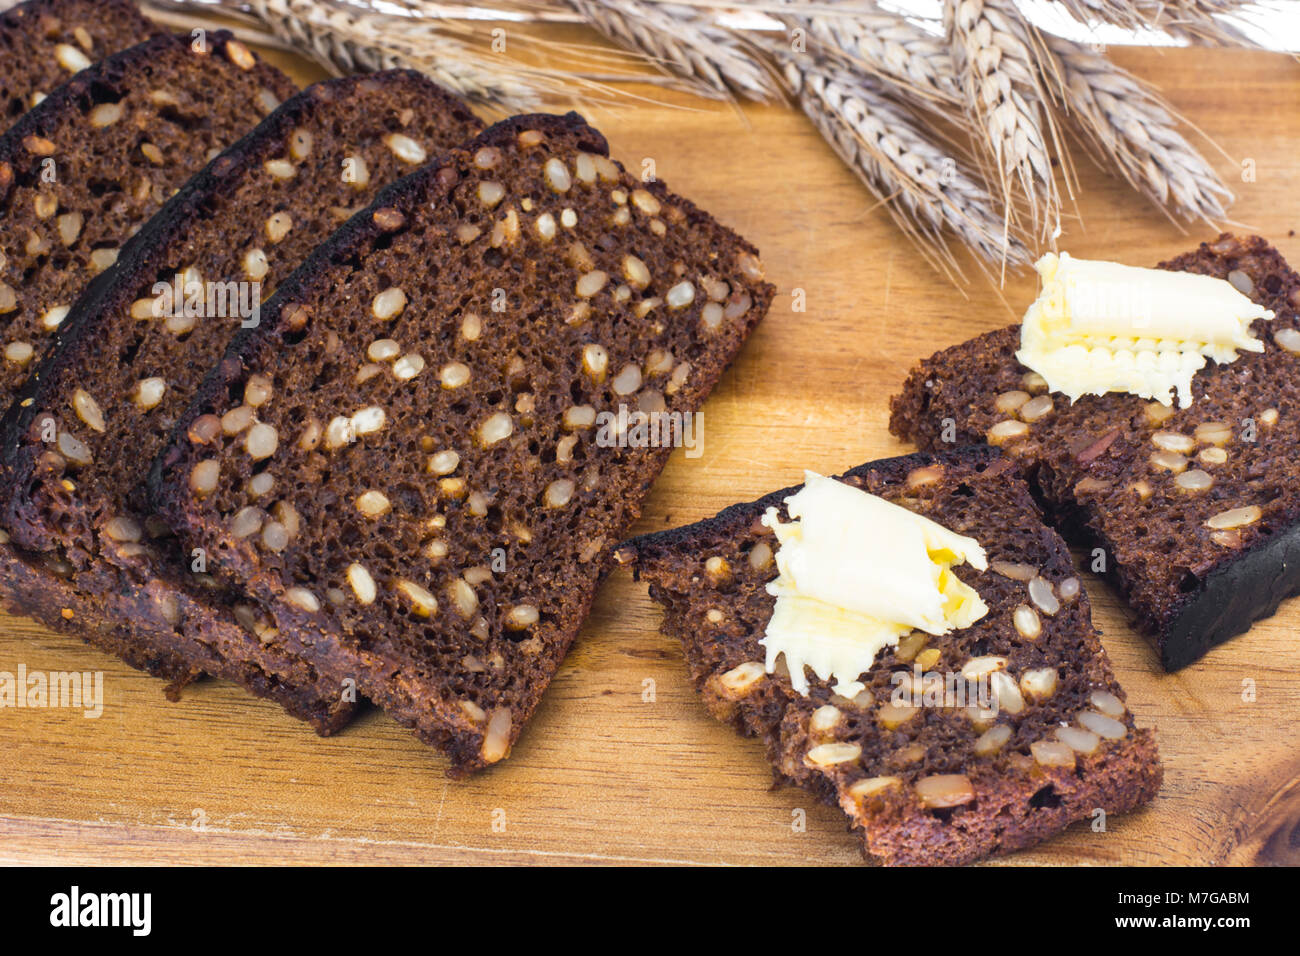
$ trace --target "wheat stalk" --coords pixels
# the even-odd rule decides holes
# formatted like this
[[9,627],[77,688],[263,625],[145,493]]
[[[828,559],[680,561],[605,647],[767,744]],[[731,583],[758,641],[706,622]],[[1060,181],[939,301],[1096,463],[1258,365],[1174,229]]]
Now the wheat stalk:
[[639,51],[655,62],[695,81],[705,95],[727,98],[734,93],[755,101],[767,101],[779,97],[778,87],[766,65],[756,57],[740,33],[716,25],[710,14],[688,4],[647,3],[640,0],[563,0],[580,16],[615,42]]
[[984,132],[1008,220],[1015,215],[1014,189],[1017,185],[1028,204],[1034,230],[1042,237],[1059,229],[1060,196],[1053,174],[1045,129],[1056,144],[1055,128],[1042,91],[1039,70],[1030,30],[1010,0],[946,0],[944,11],[946,32],[967,108],[978,128]]
[[1060,68],[1061,96],[1066,107],[1093,145],[1110,157],[1127,181],[1162,207],[1171,207],[1189,219],[1202,219],[1214,227],[1225,215],[1225,207],[1234,198],[1218,175],[1177,130],[1175,117],[1151,89],[1106,59],[1071,41],[1052,35],[1046,42]]
[[[664,76],[648,79],[714,97],[772,100],[788,90],[827,140],[939,270],[959,271],[945,238],[950,230],[974,251],[979,262],[1026,263],[1025,222],[1040,240],[1060,226],[1061,202],[1051,156],[1060,158],[1067,187],[1073,176],[1049,109],[1054,101],[1077,122],[1098,160],[1109,159],[1129,183],[1173,214],[1215,222],[1233,197],[1202,156],[1177,131],[1177,118],[1152,89],[1079,44],[1039,34],[1023,20],[1013,0],[945,0],[943,24],[910,20],[881,8],[872,0],[753,0],[745,6],[781,20],[790,35],[782,43],[769,32],[730,27],[720,17],[736,4],[720,0],[483,0],[489,6],[535,22],[578,20],[597,28],[623,50],[556,42],[514,32],[510,40],[599,61],[658,65]],[[235,13],[268,31],[275,43],[301,50],[337,72],[404,66],[420,69],[472,101],[518,111],[583,91],[610,93],[605,76],[526,63],[489,50],[483,43],[489,25],[465,19],[467,2],[332,0],[149,0],[176,9]],[[1060,0],[1075,17],[1133,27],[1157,27],[1204,42],[1239,42],[1220,17],[1242,14],[1250,0]],[[912,109],[926,109],[950,122],[926,123]],[[611,79],[645,82],[646,73],[627,70]],[[795,42],[800,29],[811,52]]]
[[946,226],[986,262],[1019,264],[1029,261],[1028,249],[1015,237],[1006,235],[1003,221],[982,185],[924,135],[912,117],[885,94],[880,83],[871,77],[858,74],[793,53],[776,43],[769,49],[782,67],[782,74],[792,95],[843,161],[885,205],[902,230],[919,243],[939,269],[955,270],[955,263],[942,237]]
[[[611,76],[533,65],[491,49],[486,22],[461,20],[473,4],[451,4],[422,0],[386,0],[383,9],[362,0],[153,0],[152,5],[175,10],[193,10],[233,15],[264,28],[271,45],[289,45],[334,73],[365,72],[401,67],[417,69],[470,102],[512,112],[532,110],[549,101],[591,97],[613,100],[618,94],[608,82],[645,78],[642,71],[624,70]],[[517,0],[491,0],[492,8],[534,21],[556,19],[558,8]],[[509,43],[561,48],[568,54],[580,51],[595,59],[610,60],[609,51],[536,39],[523,32],[511,32]]]
[[502,69],[499,61],[443,29],[438,15],[426,19],[386,15],[366,8],[320,0],[246,0],[248,6],[276,37],[290,41],[333,72],[365,72],[402,67],[415,68],[474,103],[497,104],[516,111],[533,108],[540,102],[537,89],[556,86],[554,79],[527,68]]
[[[952,68],[949,50],[941,38],[931,35],[899,16],[875,8],[849,14],[847,4],[843,12],[825,13],[826,4],[800,3],[788,0],[792,13],[781,17],[788,29],[801,28],[826,51],[846,58],[851,66],[858,66],[889,81],[909,97],[915,97],[926,105],[940,107],[962,104],[963,97]],[[814,12],[804,12],[809,7],[821,8]]]
[[1229,22],[1234,18],[1241,19],[1255,8],[1254,0],[1057,0],[1073,17],[1083,23],[1099,22],[1116,25],[1128,29],[1157,29],[1194,44],[1253,47],[1258,45]]

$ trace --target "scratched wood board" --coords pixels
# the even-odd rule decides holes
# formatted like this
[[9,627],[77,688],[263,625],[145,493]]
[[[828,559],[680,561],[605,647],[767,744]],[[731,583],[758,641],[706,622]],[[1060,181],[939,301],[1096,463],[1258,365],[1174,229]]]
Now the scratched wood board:
[[[156,681],[75,640],[0,614],[0,671],[103,671],[106,700],[97,720],[70,709],[0,709],[0,862],[233,863],[619,863],[854,864],[861,858],[842,814],[793,789],[774,790],[760,746],[711,720],[689,686],[677,646],[658,632],[659,610],[621,569],[605,583],[579,639],[509,761],[465,782],[447,780],[444,759],[375,710],[328,740],[229,683],[203,681],[169,704]],[[1017,319],[1036,291],[1032,273],[1014,275],[1000,288],[962,257],[972,281],[960,288],[937,276],[800,114],[782,106],[733,108],[647,88],[659,101],[587,109],[625,165],[653,158],[659,177],[759,245],[778,294],[773,308],[706,406],[702,456],[674,455],[647,501],[636,532],[679,525],[799,480],[804,467],[827,473],[910,450],[886,432],[888,402],[912,363],[938,349]],[[1140,725],[1156,727],[1166,770],[1164,787],[1152,805],[1094,832],[1086,823],[1005,862],[1020,864],[1300,863],[1300,640],[1300,600],[1184,671],[1165,675],[1108,587],[1085,575],[1106,646]],[[1241,231],[1259,232],[1300,263],[1300,64],[1282,55],[1220,51],[1112,50],[1115,60],[1153,82],[1225,150],[1210,153],[1238,196],[1232,211]],[[1074,254],[1152,266],[1210,236],[1204,227],[1184,233],[1075,149],[1082,185],[1060,244]],[[303,84],[322,75],[302,60],[271,54]],[[801,289],[807,310],[792,308]]]

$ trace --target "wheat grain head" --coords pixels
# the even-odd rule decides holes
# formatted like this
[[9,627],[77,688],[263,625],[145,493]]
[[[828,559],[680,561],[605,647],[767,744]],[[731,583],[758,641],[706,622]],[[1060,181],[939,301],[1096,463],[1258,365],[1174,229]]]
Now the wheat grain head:
[[1106,59],[1065,38],[1047,37],[1048,46],[1060,67],[1061,85],[1060,94],[1066,109],[1099,153],[1110,159],[1126,180],[1163,208],[1170,208],[1191,220],[1199,219],[1217,227],[1233,197],[1219,176],[1177,130],[1177,120],[1152,89]]

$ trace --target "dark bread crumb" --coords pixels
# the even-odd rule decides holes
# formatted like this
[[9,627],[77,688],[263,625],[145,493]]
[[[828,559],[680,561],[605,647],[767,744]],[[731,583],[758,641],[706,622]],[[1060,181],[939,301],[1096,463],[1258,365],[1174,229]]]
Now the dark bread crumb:
[[158,31],[157,27],[141,15],[135,3],[130,0],[29,0],[0,13],[0,132],[4,131],[25,112],[84,66],[136,45]]
[[[187,183],[125,248],[117,267],[90,288],[60,327],[57,345],[29,381],[5,424],[4,522],[19,546],[66,555],[70,589],[108,603],[119,593],[137,593],[154,601],[153,614],[135,613],[141,643],[159,643],[197,669],[239,681],[256,693],[274,697],[325,733],[342,725],[353,708],[338,687],[275,642],[249,598],[224,590],[207,575],[188,575],[189,558],[147,510],[142,485],[149,465],[208,369],[218,361],[244,317],[238,314],[142,318],[133,314],[133,303],[152,300],[155,281],[169,282],[192,266],[207,283],[261,282],[255,302],[286,277],[333,228],[384,186],[410,170],[420,151],[432,154],[474,135],[482,126],[457,99],[413,71],[392,71],[319,83],[285,102],[270,118]],[[55,452],[44,439],[52,426],[54,435],[71,435],[85,450],[77,459]],[[137,384],[146,379],[162,380],[166,391],[142,403]],[[415,152],[400,159],[386,141],[396,134]],[[348,162],[367,178],[342,176]],[[272,241],[272,222],[289,226]],[[97,427],[86,421],[87,400]],[[257,250],[251,274],[247,256]]]
[[[1193,405],[1171,411],[1126,393],[1083,397],[1072,405],[1054,395],[1054,410],[1031,425],[1027,438],[1002,447],[1028,475],[1068,537],[1105,551],[1107,573],[1133,609],[1139,629],[1153,640],[1164,668],[1176,670],[1275,610],[1281,600],[1300,591],[1300,497],[1290,480],[1300,461],[1295,435],[1300,406],[1300,356],[1278,345],[1277,333],[1300,328],[1300,279],[1266,240],[1225,235],[1159,267],[1235,279],[1258,302],[1277,313],[1272,322],[1255,322],[1252,331],[1265,345],[1264,353],[1244,353],[1229,365],[1210,364],[1193,378]],[[998,395],[1025,387],[1021,379],[1028,371],[1015,360],[1020,328],[1012,325],[938,353],[914,369],[892,404],[891,432],[928,450],[943,448],[944,420],[951,421],[957,442],[983,442],[990,427],[1010,416],[996,410]],[[1174,473],[1151,463],[1156,432],[1183,436],[1190,442],[1185,469],[1205,471],[1214,482],[1208,490],[1190,493],[1177,486]],[[1216,530],[1205,523],[1215,515],[1248,505],[1260,507],[1260,519],[1239,528]],[[1196,439],[1196,427],[1222,423],[1213,441]]]
[[[999,574],[993,562],[1030,566],[1055,587],[1076,577],[1065,543],[1047,527],[1010,462],[981,447],[941,455],[919,454],[861,465],[840,479],[913,510],[982,543],[991,567],[983,573],[964,565],[955,570],[989,605],[989,613],[970,628],[884,650],[863,680],[868,688],[851,701],[833,694],[830,684],[809,673],[809,697],[794,692],[781,657],[775,675],[764,675],[762,639],[775,601],[764,589],[775,576],[775,537],[758,519],[772,506],[788,521],[783,502],[798,486],[731,508],[697,524],[632,539],[617,550],[618,557],[649,583],[651,596],[665,608],[664,632],[681,640],[693,681],[713,715],[746,735],[763,739],[778,782],[799,784],[848,813],[869,860],[889,864],[956,864],[1024,848],[1101,809],[1122,813],[1153,798],[1162,776],[1152,731],[1135,729],[1131,714],[1123,713],[1124,739],[1102,740],[1094,754],[1076,754],[1074,767],[1041,765],[1029,746],[1053,738],[1058,725],[1095,706],[1090,697],[1098,691],[1124,699],[1091,622],[1088,600],[1082,589],[1053,616],[1037,614],[1042,632],[1031,640],[1013,625],[1014,609],[1031,603],[1025,582]],[[922,665],[923,672],[957,672],[974,657],[1005,657],[1005,673],[1017,680],[1030,670],[1055,669],[1056,691],[1043,699],[1025,694],[1023,711],[999,715],[996,724],[976,724],[964,709],[923,706],[891,729],[886,726],[894,673]],[[962,775],[973,790],[973,800],[951,807],[927,807],[917,795],[917,781],[947,775]],[[861,757],[828,767],[805,758],[812,748],[834,741],[858,745]],[[978,755],[975,742],[999,723],[1009,728],[1007,740],[996,753]],[[864,798],[853,786],[877,776],[899,780]],[[708,561],[721,557],[724,571]]]
[[[513,117],[394,186],[314,254],[265,307],[261,327],[242,333],[183,418],[150,481],[155,505],[188,546],[204,547],[221,570],[271,606],[281,633],[326,674],[355,678],[362,692],[451,757],[453,775],[480,768],[505,757],[573,640],[608,563],[608,549],[632,520],[670,449],[598,446],[594,427],[565,428],[565,414],[572,408],[697,410],[768,306],[772,295],[751,246],[657,182],[642,184],[609,160],[603,136],[572,115]],[[267,547],[264,516],[246,490],[254,473],[269,471],[297,517],[282,551]],[[257,409],[261,434],[212,435],[211,418],[239,407],[254,373],[270,377],[274,397]],[[370,355],[375,341],[394,339],[408,366]],[[274,437],[272,457],[255,461],[245,443]],[[608,280],[584,298],[577,283],[599,270]],[[378,360],[381,373],[357,382],[358,371]],[[493,426],[509,421],[510,434],[494,442]],[[239,534],[258,523],[264,533]]]
[[[6,225],[0,236],[0,296],[15,300],[3,316],[4,359],[0,363],[0,390],[12,395],[26,380],[31,362],[44,354],[58,325],[92,278],[109,268],[124,244],[207,161],[241,137],[294,89],[287,77],[252,55],[220,30],[207,36],[207,53],[196,53],[187,38],[161,35],[82,71],[24,116],[0,140],[0,213]],[[246,70],[232,61],[231,56],[252,66]],[[152,160],[146,143],[159,151]]]

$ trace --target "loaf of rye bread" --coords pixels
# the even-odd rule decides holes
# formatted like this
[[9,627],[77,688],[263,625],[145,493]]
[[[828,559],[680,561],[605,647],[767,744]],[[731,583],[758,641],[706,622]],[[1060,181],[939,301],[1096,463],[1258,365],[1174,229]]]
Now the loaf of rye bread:
[[[346,224],[266,303],[260,328],[243,331],[191,406],[150,479],[154,505],[188,547],[204,549],[214,564],[270,607],[278,631],[325,675],[354,679],[363,693],[450,757],[455,776],[504,758],[575,637],[616,543],[672,449],[616,440],[599,413],[646,409],[679,416],[697,409],[764,313],[773,293],[750,245],[658,182],[641,183],[608,158],[605,139],[576,116],[514,116],[385,191],[371,210]],[[279,499],[293,507],[290,524],[250,492],[250,480],[270,473]],[[254,391],[260,400],[249,428],[226,435],[220,417],[241,413]]]
[[[150,464],[206,372],[219,360],[241,322],[254,322],[260,302],[358,204],[435,153],[476,135],[482,125],[459,101],[414,71],[391,71],[319,83],[298,94],[186,184],[125,248],[115,268],[94,283],[60,327],[57,343],[29,380],[3,427],[2,520],[16,544],[31,550],[64,555],[72,566],[68,582],[78,592],[102,597],[131,593],[153,601],[156,611],[131,615],[140,646],[162,647],[209,674],[239,680],[257,693],[267,693],[325,732],[341,724],[353,701],[277,643],[250,601],[225,592],[209,575],[190,573],[194,563],[148,512],[142,486]],[[175,293],[176,275],[208,284],[193,290],[223,289],[227,300],[206,300],[191,312]],[[161,279],[170,289],[159,299],[153,284]],[[56,450],[65,434],[75,445]]]
[[4,131],[25,112],[73,75],[98,60],[136,45],[159,30],[142,16],[132,0],[29,0],[0,13],[0,132]]
[[[160,35],[83,70],[24,115],[0,140],[0,333],[0,397],[7,408],[35,362],[47,351],[63,318],[93,276],[110,268],[121,246],[214,153],[233,143],[294,87],[286,77],[259,61],[223,33],[213,33],[201,53],[188,39]],[[7,533],[0,534],[0,598],[10,612],[28,614],[59,630],[75,630],[136,666],[178,684],[194,678],[198,672],[188,662],[160,648],[138,648],[124,638],[122,623],[104,605],[131,601],[130,595],[113,595],[111,603],[73,588],[66,578],[73,564],[61,553],[28,554],[13,546]]]
[[[965,564],[954,570],[988,604],[988,613],[971,627],[937,637],[916,631],[880,653],[862,681],[867,688],[849,701],[808,670],[808,696],[793,690],[783,655],[768,675],[761,644],[775,601],[765,588],[776,576],[774,534],[759,521],[770,506],[788,521],[784,500],[800,488],[788,488],[695,524],[634,539],[619,548],[616,557],[649,583],[651,597],[665,607],[664,633],[680,638],[693,681],[714,717],[763,740],[778,783],[796,783],[847,812],[868,860],[888,864],[958,864],[1027,847],[1102,809],[1108,814],[1130,810],[1152,799],[1163,777],[1152,731],[1136,729],[1092,624],[1089,605],[1063,541],[1047,527],[1013,464],[986,448],[970,447],[941,455],[918,454],[858,466],[839,479],[923,515],[983,545],[990,567],[982,573]],[[922,706],[901,706],[891,698],[897,686],[957,687],[957,676],[995,673],[996,713],[948,697]]]
[[1245,353],[1228,365],[1209,364],[1192,379],[1193,403],[1187,408],[1170,407],[1118,392],[1075,401],[1047,393],[1039,378],[1015,361],[1020,326],[998,330],[936,354],[913,371],[892,404],[891,431],[925,449],[941,449],[945,438],[959,443],[991,440],[1016,460],[1035,485],[1066,538],[1092,550],[1088,563],[1108,576],[1132,608],[1138,628],[1152,640],[1164,668],[1175,671],[1274,611],[1283,599],[1300,591],[1300,492],[1292,478],[1300,467],[1300,317],[1300,279],[1265,240],[1224,235],[1160,267],[1224,277],[1277,316],[1271,321],[1255,321],[1251,332],[1265,344],[1263,353]]

